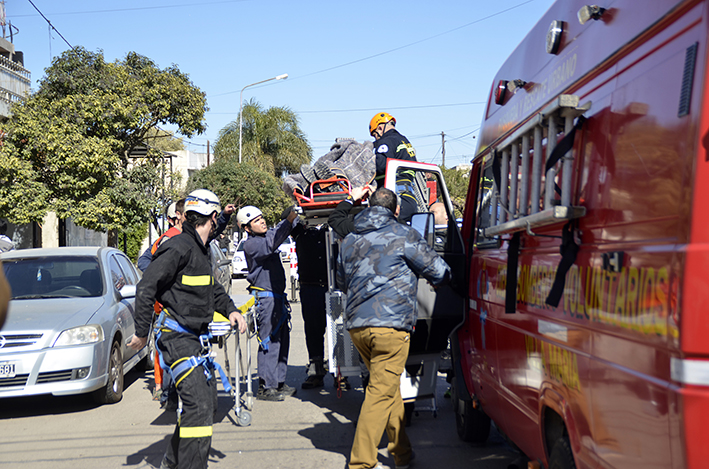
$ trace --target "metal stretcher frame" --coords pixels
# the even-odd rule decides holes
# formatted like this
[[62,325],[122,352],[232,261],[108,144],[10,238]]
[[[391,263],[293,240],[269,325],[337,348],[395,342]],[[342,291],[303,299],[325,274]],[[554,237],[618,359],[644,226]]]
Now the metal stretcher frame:
[[[257,327],[255,317],[255,298],[251,295],[231,295],[232,300],[239,310],[247,323],[246,342],[246,367],[243,366],[241,345],[239,332],[228,327],[219,326],[226,321],[223,316],[215,314],[214,322],[210,323],[210,331],[216,336],[215,331],[219,331],[218,340],[219,347],[224,348],[225,362],[224,368],[231,383],[232,381],[227,343],[230,335],[234,332],[235,338],[235,379],[230,393],[234,400],[234,410],[236,418],[236,424],[240,426],[250,426],[252,419],[251,413],[254,399],[252,373],[251,340],[257,333]],[[242,394],[242,376],[246,386],[246,392]]]

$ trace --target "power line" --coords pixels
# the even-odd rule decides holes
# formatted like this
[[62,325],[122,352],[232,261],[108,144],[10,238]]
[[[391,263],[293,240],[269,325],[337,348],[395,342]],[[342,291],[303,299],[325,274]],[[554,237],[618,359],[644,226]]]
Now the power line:
[[[487,104],[484,102],[470,102],[468,103],[455,103],[431,105],[419,105],[411,106],[389,107],[368,108],[352,109],[328,110],[317,110],[293,111],[299,114],[328,113],[366,112],[376,112],[383,108],[390,110],[397,110],[420,109],[446,107],[476,105]],[[239,114],[235,111],[233,112],[207,112],[207,114],[220,115],[226,115]]]
[[49,27],[55,31],[69,47],[69,48],[73,49],[73,47],[56,28],[52,25],[50,20],[42,13],[32,1],[33,0],[28,0],[28,1],[42,17],[48,23]]
[[[230,3],[241,3],[249,0],[221,0],[223,1],[218,1],[194,3],[190,3],[174,5],[150,6],[143,7],[125,8],[100,10],[78,11],[70,12],[52,13],[52,16],[69,15],[94,14],[106,13],[125,12],[130,11],[153,10],[198,6],[201,7],[206,5]],[[34,16],[29,14],[23,15],[7,15],[13,18],[27,17]]]
[[535,0],[528,0],[509,8],[487,16],[466,24],[441,33],[436,34],[423,39],[388,50],[359,59],[342,64],[304,75],[292,78],[291,81],[322,73],[371,59],[410,47],[439,37],[473,25],[483,21],[494,17],[512,10],[534,1]]
[[[385,55],[431,40],[473,25],[518,8],[524,5],[531,3],[536,0],[528,0],[506,9],[476,20],[466,24],[407,44],[385,51],[365,57],[341,64],[303,75],[289,77],[290,82],[303,78],[323,73],[351,65]],[[211,95],[211,97],[221,96],[240,92],[240,90],[237,90],[214,95]],[[263,85],[270,86],[273,84]]]
[[[387,110],[392,110],[416,109],[446,107],[462,106],[486,104],[485,102],[470,102],[468,103],[454,103],[434,105],[400,106],[402,107],[386,107]],[[302,111],[298,111],[299,114],[312,113],[332,113],[355,112],[376,112],[383,108],[379,107],[377,108],[365,108],[355,109],[333,110],[322,110]]]

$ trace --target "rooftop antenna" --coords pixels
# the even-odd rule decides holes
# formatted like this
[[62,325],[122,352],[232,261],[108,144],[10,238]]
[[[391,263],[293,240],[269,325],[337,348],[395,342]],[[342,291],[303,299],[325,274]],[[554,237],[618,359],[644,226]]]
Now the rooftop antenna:
[[2,30],[2,38],[6,38],[6,18],[5,5],[5,1],[3,0],[1,1],[0,2],[0,26]]

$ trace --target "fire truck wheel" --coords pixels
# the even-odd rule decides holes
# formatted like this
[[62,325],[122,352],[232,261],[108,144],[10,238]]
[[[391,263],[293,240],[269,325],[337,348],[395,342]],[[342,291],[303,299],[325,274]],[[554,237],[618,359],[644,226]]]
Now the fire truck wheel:
[[490,432],[491,420],[482,410],[473,408],[473,402],[463,400],[454,395],[454,402],[456,421],[456,427],[458,435],[462,441],[477,443],[484,443],[488,438]]
[[576,466],[568,437],[563,436],[556,441],[552,449],[549,460],[549,469],[576,469]]

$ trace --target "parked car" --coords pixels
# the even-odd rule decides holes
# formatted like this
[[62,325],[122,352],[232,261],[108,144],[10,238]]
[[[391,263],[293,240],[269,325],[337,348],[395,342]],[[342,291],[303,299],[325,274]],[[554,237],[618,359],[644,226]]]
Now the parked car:
[[0,256],[5,274],[12,290],[7,321],[0,332],[0,397],[26,396],[43,394],[62,395],[89,393],[100,403],[114,403],[121,400],[124,386],[124,374],[141,363],[145,368],[153,368],[148,346],[137,352],[126,345],[135,333],[133,313],[136,287],[141,275],[126,256],[118,249],[102,247],[64,247],[60,248],[30,249],[5,252]]
[[214,279],[223,286],[227,294],[231,294],[231,281],[232,277],[231,262],[226,256],[221,249],[218,240],[214,240],[210,243],[211,259]]
[[292,237],[288,235],[288,238],[279,247],[280,254],[282,262],[290,262],[291,248],[295,248],[295,243]]
[[234,252],[232,259],[232,278],[246,277],[248,274],[248,268],[244,252],[244,244],[245,240],[241,239],[238,243]]

